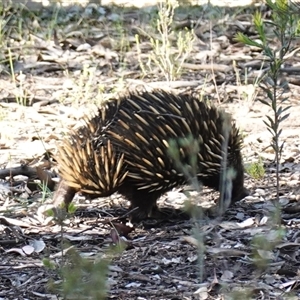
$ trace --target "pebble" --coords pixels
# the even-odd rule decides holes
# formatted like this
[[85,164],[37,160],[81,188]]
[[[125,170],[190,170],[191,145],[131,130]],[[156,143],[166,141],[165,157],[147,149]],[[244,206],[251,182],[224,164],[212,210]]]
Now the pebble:
[[256,189],[255,191],[255,195],[261,196],[265,196],[266,194],[265,190],[263,189]]

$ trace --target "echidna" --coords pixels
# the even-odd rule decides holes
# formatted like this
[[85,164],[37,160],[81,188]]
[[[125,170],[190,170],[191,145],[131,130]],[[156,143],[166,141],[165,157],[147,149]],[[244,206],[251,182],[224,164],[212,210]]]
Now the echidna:
[[[199,150],[197,156],[196,172],[198,180],[206,186],[219,190],[220,184],[221,164],[225,140],[223,135],[226,113],[197,99],[196,97],[186,94],[177,95],[166,91],[157,90],[150,92],[141,92],[131,93],[116,100],[110,101],[103,106],[90,118],[85,120],[85,125],[77,131],[72,133],[69,139],[65,140],[59,150],[58,162],[64,188],[69,189],[63,196],[65,203],[68,205],[75,192],[80,191],[93,197],[107,196],[117,191],[126,197],[131,203],[132,208],[138,207],[134,217],[141,219],[149,215],[156,204],[156,200],[167,191],[175,187],[186,183],[187,179],[178,167],[178,162],[169,153],[171,140],[177,141],[191,136],[197,142]],[[227,167],[233,168],[235,172],[235,177],[232,183],[232,203],[241,199],[246,195],[244,187],[244,173],[241,152],[242,139],[236,126],[230,123],[227,151]],[[191,151],[177,143],[179,150],[179,161],[185,165],[189,164]]]

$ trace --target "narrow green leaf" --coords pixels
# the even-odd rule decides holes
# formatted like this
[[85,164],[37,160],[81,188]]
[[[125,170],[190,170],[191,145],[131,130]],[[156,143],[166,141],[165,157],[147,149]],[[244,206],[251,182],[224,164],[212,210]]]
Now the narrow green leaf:
[[267,121],[263,120],[263,123],[268,127],[266,128],[270,127],[270,125]]
[[292,106],[288,106],[284,108],[283,107],[282,113],[290,109]]
[[[285,102],[290,99],[288,98],[290,97],[285,97],[280,101],[284,103]],[[291,107],[290,105],[289,107]]]
[[273,129],[275,126],[275,124],[272,118],[268,116],[266,116],[269,121],[270,124]]
[[279,121],[281,122],[287,119],[290,115],[290,113],[285,114],[284,116],[280,117],[280,120]]
[[277,6],[278,11],[286,15],[288,15],[289,8],[288,3],[287,1],[283,0],[276,0],[275,2],[276,8]]
[[271,77],[266,77],[266,82],[273,87],[274,86],[276,85],[274,81]]
[[280,115],[284,112],[288,110],[291,106],[283,108],[282,106],[279,106],[276,113],[279,115]]
[[274,97],[273,93],[269,90],[266,90],[266,91],[268,98],[272,101],[270,102],[275,102],[272,100],[274,100],[273,96]]
[[271,49],[272,48],[270,48],[267,46],[265,46],[264,50],[264,54],[271,59],[273,59],[275,56]]
[[279,106],[276,112],[276,113],[279,117],[282,112],[282,106]]
[[264,47],[263,45],[258,43],[251,39],[247,36],[240,32],[238,32],[235,37],[234,40],[236,40],[236,41],[244,43],[245,45],[254,46],[259,47],[257,48],[263,49]]
[[283,142],[280,146],[279,152],[281,157],[281,155],[283,150],[283,148],[285,144],[285,142]]
[[276,25],[273,21],[267,20],[264,21],[265,25],[269,25],[271,27],[276,27]]
[[272,0],[266,0],[267,5],[273,10],[276,9],[275,5]]
[[277,102],[275,100],[271,102],[271,106],[274,112],[275,111],[276,112],[277,111],[276,106],[277,106]]
[[269,127],[267,127],[267,130],[271,133],[272,137],[275,137],[275,134],[273,130]]
[[258,99],[258,101],[265,105],[270,106],[270,105],[269,101],[262,99]]
[[263,22],[261,13],[259,11],[255,11],[253,19],[255,28],[257,31],[261,41],[264,46],[266,43],[266,37],[264,29],[264,24]]

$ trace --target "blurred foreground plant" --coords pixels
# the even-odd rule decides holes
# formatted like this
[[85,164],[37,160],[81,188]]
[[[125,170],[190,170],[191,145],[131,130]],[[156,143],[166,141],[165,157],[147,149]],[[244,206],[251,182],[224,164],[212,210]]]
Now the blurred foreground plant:
[[[281,69],[284,65],[286,59],[290,57],[293,48],[292,44],[299,31],[299,14],[300,8],[286,0],[266,0],[267,4],[271,10],[271,20],[263,20],[262,16],[260,12],[256,12],[253,19],[254,23],[254,27],[258,35],[258,40],[252,39],[242,33],[237,33],[236,40],[250,46],[254,46],[261,49],[267,63],[268,67],[260,80],[260,86],[266,95],[266,99],[259,99],[260,102],[270,107],[273,112],[273,116],[265,116],[268,118],[264,122],[272,136],[271,146],[274,150],[275,154],[276,172],[276,200],[275,205],[278,206],[279,200],[279,179],[280,161],[284,144],[280,137],[282,133],[281,123],[289,117],[288,111],[291,106],[286,104],[288,98],[283,95],[288,85],[286,81],[281,82]],[[267,35],[271,27],[273,31],[273,36]],[[274,47],[274,41],[278,44]],[[270,41],[272,37],[272,44]]]

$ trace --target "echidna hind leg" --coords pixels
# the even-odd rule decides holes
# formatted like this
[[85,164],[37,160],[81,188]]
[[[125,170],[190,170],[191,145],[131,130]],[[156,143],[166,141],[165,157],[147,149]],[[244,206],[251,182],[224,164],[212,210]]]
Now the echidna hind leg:
[[135,209],[132,213],[132,220],[137,221],[138,221],[151,217],[153,213],[158,211],[157,202],[158,197],[159,198],[160,194],[155,193],[151,193],[147,191],[141,190],[137,190],[133,185],[127,184],[121,187],[118,192],[130,201],[131,205],[130,207],[131,209]]
[[153,212],[158,211],[158,209],[156,201],[157,198],[150,194],[150,195],[146,193],[135,193],[133,198],[129,199],[131,203],[130,209],[136,209],[136,210],[132,212],[132,219],[136,221],[145,219],[153,216]]

